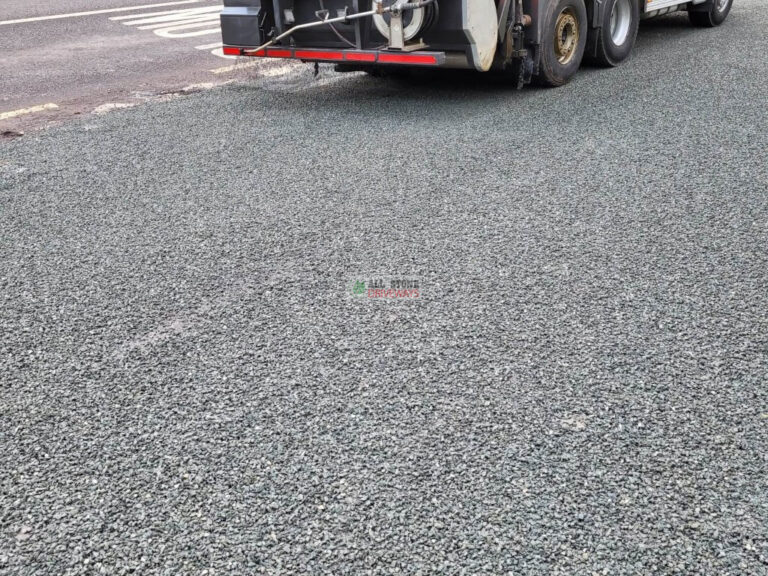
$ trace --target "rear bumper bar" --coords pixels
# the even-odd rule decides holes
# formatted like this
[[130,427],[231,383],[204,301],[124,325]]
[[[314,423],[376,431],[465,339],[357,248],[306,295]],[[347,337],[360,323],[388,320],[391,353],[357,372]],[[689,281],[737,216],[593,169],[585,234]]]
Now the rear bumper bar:
[[223,51],[225,55],[238,56],[249,56],[273,58],[289,58],[307,61],[342,62],[358,65],[397,65],[420,66],[443,66],[446,62],[446,54],[442,52],[418,51],[408,52],[373,50],[344,50],[322,49],[309,49],[289,47],[272,47],[253,53],[244,53],[250,48],[244,47],[224,46]]

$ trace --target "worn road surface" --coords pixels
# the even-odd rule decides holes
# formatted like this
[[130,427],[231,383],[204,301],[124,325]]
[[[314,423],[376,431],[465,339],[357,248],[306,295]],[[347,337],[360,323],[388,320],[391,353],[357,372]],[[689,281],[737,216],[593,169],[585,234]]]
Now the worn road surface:
[[[714,30],[693,30],[679,14],[643,24],[634,58],[615,71],[586,69],[564,89],[515,91],[475,76],[415,81],[297,71],[76,121],[0,144],[0,574],[48,574],[604,574],[760,575],[768,573],[768,63],[765,57],[768,14],[761,0],[739,0],[725,26]],[[352,293],[353,282],[404,277],[419,280],[419,299],[374,299]]]
[[[25,132],[69,119],[73,116],[99,110],[142,103],[167,93],[188,89],[192,86],[222,83],[239,76],[230,67],[236,62],[220,53],[221,35],[219,23],[221,0],[72,0],[52,2],[41,0],[1,0],[0,5],[0,132]],[[270,69],[268,62],[252,62],[257,67]]]

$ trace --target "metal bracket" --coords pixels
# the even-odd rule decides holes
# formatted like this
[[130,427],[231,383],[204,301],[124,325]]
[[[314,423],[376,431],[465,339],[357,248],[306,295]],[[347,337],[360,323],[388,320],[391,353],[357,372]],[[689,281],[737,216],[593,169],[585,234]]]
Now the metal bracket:
[[389,25],[390,31],[389,48],[392,49],[402,50],[405,45],[403,26],[402,12],[397,8],[390,13],[390,21]]
[[507,22],[509,16],[509,12],[510,6],[512,0],[501,0],[498,6],[497,13],[498,22],[498,26],[499,42],[503,42],[506,34]]
[[594,0],[592,6],[593,6],[592,23],[592,28],[600,28],[602,25],[603,14],[604,8],[604,0]]
[[[390,6],[389,37],[388,49],[408,52],[421,50],[427,47],[421,38],[417,41],[405,41],[405,27],[403,23],[403,7],[409,6],[409,0],[396,0],[394,4]],[[380,0],[376,3],[380,4]]]

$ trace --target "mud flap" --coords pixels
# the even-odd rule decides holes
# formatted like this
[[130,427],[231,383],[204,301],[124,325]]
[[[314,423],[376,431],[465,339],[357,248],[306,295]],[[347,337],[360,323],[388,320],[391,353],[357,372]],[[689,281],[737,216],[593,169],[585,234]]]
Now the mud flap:
[[498,42],[498,33],[497,10],[494,0],[463,0],[463,29],[470,43],[473,66],[480,71],[485,71],[489,70],[493,62]]

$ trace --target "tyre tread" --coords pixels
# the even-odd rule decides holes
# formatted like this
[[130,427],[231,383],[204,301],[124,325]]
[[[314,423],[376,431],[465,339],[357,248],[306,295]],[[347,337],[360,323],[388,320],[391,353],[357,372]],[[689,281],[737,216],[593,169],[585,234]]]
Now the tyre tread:
[[[532,78],[532,82],[536,85],[546,87],[557,87],[562,86],[569,82],[572,77],[578,70],[583,59],[587,42],[587,12],[584,0],[571,0],[576,6],[582,17],[583,22],[582,26],[581,47],[581,53],[577,58],[576,65],[567,70],[567,74],[564,76],[559,73],[551,60],[552,55],[543,51],[540,61],[538,73]],[[546,31],[556,23],[552,20],[560,13],[557,9],[562,2],[552,1],[548,10],[545,23]],[[542,43],[542,50],[548,50],[548,43]]]

